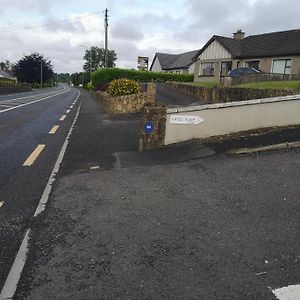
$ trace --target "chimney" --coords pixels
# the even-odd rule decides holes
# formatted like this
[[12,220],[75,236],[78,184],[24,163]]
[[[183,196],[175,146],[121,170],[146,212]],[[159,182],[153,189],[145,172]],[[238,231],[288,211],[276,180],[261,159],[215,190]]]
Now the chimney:
[[237,32],[233,33],[233,38],[237,40],[241,40],[245,38],[245,32],[244,32],[240,29],[238,29]]

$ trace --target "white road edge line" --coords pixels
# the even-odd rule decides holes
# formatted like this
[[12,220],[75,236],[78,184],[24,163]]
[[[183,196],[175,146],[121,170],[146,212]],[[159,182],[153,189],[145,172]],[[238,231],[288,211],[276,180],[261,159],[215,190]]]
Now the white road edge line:
[[[25,235],[23,240],[7,278],[0,294],[0,300],[12,299],[17,289],[17,286],[21,276],[24,266],[26,262],[28,250],[29,238],[31,230],[28,229]],[[44,191],[41,197],[38,205],[34,214],[34,218],[35,217],[45,210],[52,188],[52,186],[55,180],[66,151],[69,141],[71,135],[75,124],[78,118],[81,106],[80,104],[73,122],[63,145],[48,181]],[[75,101],[75,102],[79,99],[80,91]]]
[[0,114],[11,110],[19,108],[25,106],[35,103],[42,101],[46,99],[47,99],[58,96],[59,95],[69,92],[72,89],[69,89],[65,91],[57,94],[45,97],[38,100],[36,100],[29,102],[13,107],[0,111]]

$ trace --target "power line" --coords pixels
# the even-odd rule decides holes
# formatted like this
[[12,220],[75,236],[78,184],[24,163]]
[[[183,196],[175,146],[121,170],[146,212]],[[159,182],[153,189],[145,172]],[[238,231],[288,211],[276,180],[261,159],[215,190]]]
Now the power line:
[[37,25],[23,27],[17,28],[13,30],[0,30],[0,33],[9,33],[26,30],[50,26],[62,23],[71,23],[80,19],[88,18],[88,17],[102,13],[103,12],[96,12],[80,17],[78,17],[74,19],[66,19],[58,21],[48,23]]

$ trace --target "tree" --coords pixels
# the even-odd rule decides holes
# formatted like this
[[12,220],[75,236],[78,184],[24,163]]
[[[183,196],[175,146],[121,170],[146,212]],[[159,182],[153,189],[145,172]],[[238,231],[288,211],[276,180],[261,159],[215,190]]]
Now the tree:
[[41,55],[37,53],[33,53],[29,55],[26,55],[19,61],[15,64],[14,69],[15,74],[20,82],[25,82],[29,83],[36,84],[40,83],[41,79],[41,69],[42,71],[42,81],[47,82],[54,77],[53,67],[51,61],[47,60]]
[[12,65],[9,60],[4,61],[6,62],[1,61],[3,62],[0,62],[0,70],[9,71],[11,70],[12,66]]
[[[98,68],[102,68],[105,67],[105,49],[94,46],[89,49],[87,49],[85,53],[84,58],[86,62],[83,67],[83,69],[87,72],[92,72],[98,69]],[[115,62],[117,59],[117,55],[115,51],[113,50],[108,50],[108,67],[113,67],[115,66]]]
[[65,83],[70,82],[71,78],[71,75],[68,73],[61,73],[57,74],[56,72],[55,77],[56,82],[61,82]]

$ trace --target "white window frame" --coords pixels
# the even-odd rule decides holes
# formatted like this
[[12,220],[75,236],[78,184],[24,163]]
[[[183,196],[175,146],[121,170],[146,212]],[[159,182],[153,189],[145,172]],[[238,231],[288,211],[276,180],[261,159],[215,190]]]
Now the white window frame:
[[[282,74],[289,75],[291,74],[292,66],[293,61],[292,58],[279,58],[277,59],[272,59],[271,73],[273,73],[274,67],[274,61],[285,61],[285,64],[284,73],[275,73],[278,74]],[[287,67],[287,61],[290,61],[290,66]],[[289,73],[286,73],[286,70],[289,69]]]
[[[200,63],[199,76],[215,76],[215,62],[207,61],[209,62],[202,62]],[[213,70],[211,74],[203,74],[203,70],[202,65],[204,65],[205,64],[211,64],[212,66],[211,70],[212,69]]]

